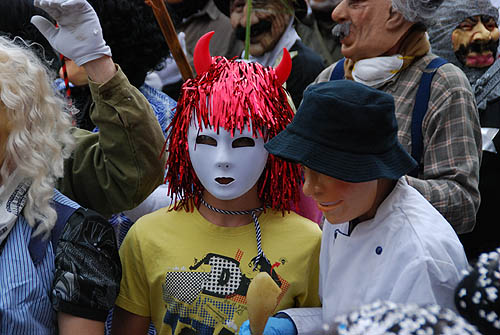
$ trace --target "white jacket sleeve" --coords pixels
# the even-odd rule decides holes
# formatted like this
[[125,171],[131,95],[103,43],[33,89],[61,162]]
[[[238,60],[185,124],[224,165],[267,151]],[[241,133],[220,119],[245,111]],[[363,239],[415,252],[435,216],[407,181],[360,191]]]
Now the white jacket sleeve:
[[314,308],[296,308],[286,309],[279,312],[287,314],[294,323],[297,329],[298,335],[315,335],[322,334],[323,330],[322,311],[321,307],[316,307]]
[[454,291],[461,277],[455,265],[443,261],[439,261],[431,258],[420,258],[407,265],[395,283],[389,301],[400,303],[405,303],[410,302],[420,304],[426,304],[433,303],[456,311],[454,304]]

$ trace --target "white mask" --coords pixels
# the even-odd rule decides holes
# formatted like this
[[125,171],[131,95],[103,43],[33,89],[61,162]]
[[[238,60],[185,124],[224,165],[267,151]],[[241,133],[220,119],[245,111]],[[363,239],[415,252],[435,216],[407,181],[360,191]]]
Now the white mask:
[[352,74],[354,81],[364,84],[371,87],[376,88],[381,86],[396,75],[401,69],[403,65],[403,58],[400,54],[392,56],[386,56],[363,59],[356,62],[353,69]]
[[[193,118],[188,133],[188,142],[190,159],[195,172],[203,187],[212,195],[221,200],[233,200],[245,194],[256,184],[264,169],[267,161],[268,153],[265,149],[263,138],[254,138],[251,131],[246,128],[241,134],[236,129],[233,136],[223,128],[219,128],[219,134],[211,128],[203,128],[198,131],[198,122]],[[252,142],[255,146],[249,146]]]

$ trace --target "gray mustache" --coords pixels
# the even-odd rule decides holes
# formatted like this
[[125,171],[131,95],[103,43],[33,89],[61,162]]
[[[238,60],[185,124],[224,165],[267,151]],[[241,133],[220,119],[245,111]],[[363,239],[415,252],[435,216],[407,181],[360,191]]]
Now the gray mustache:
[[349,34],[351,22],[344,22],[346,23],[342,23],[335,25],[331,32],[335,39],[340,40]]

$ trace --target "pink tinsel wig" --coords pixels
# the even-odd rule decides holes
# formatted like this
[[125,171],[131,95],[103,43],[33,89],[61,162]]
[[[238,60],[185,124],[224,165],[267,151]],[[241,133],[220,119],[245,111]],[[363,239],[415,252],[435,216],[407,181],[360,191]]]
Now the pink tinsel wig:
[[[282,85],[290,73],[291,62],[288,52],[284,51],[283,61],[275,70],[271,67],[264,67],[259,64],[217,57],[211,58],[208,52],[208,42],[212,34],[207,39],[201,38],[195,50],[194,61],[198,76],[188,80],[183,84],[175,115],[170,126],[166,181],[169,187],[169,193],[175,200],[174,211],[183,208],[188,211],[199,205],[199,200],[204,189],[197,177],[191,163],[188,148],[187,133],[195,113],[198,127],[203,126],[216,128],[221,127],[233,134],[237,131],[242,132],[245,127],[252,130],[254,136],[263,137],[265,141],[275,136],[290,123],[294,115],[288,102],[286,93]],[[267,163],[258,183],[258,194],[263,204],[277,210],[288,211],[292,202],[297,205],[301,183],[299,165],[281,160],[270,154]],[[204,44],[203,51],[197,50]]]

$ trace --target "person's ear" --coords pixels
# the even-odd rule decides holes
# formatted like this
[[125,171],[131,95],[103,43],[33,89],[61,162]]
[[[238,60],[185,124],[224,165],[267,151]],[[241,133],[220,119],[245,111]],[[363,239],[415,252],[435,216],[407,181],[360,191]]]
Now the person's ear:
[[401,29],[402,27],[407,25],[410,24],[404,17],[402,14],[395,10],[391,7],[389,7],[389,14],[388,18],[386,22],[386,27],[388,31],[393,31]]

